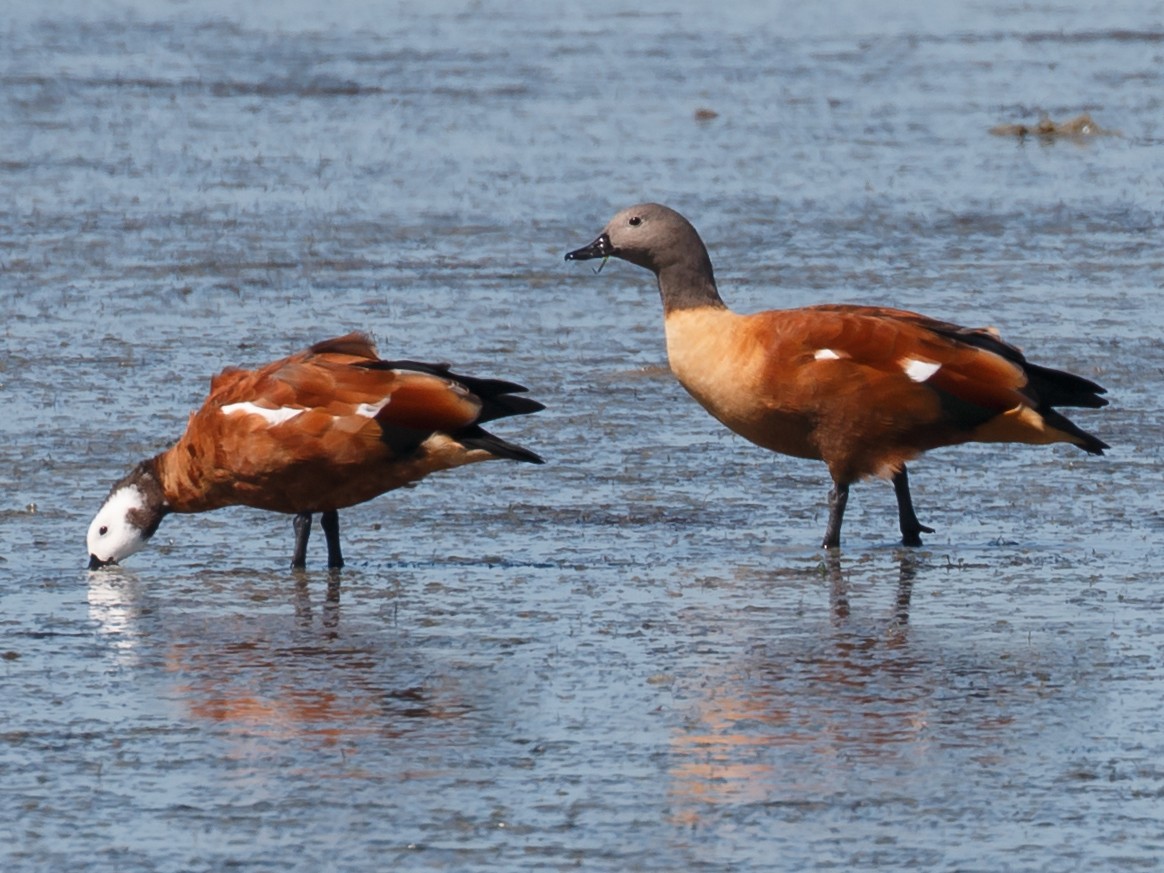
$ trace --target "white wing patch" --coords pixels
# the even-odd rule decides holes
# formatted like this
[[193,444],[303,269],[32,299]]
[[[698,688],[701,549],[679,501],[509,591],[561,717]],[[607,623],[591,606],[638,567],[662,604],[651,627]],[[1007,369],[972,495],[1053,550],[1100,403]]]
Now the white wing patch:
[[817,350],[814,354],[814,360],[839,360],[842,356],[833,350],[825,348]]
[[224,415],[230,415],[236,413],[253,414],[258,415],[267,421],[269,426],[274,426],[287,421],[306,411],[302,408],[282,407],[275,409],[262,407],[248,401],[223,406],[221,410]]
[[390,400],[390,396],[374,404],[361,403],[355,410],[355,414],[366,417],[370,419],[375,417],[383,408],[389,404]]
[[930,378],[940,369],[942,365],[938,363],[909,358],[905,358],[899,362],[907,376],[913,381],[920,383],[924,382]]
[[[307,410],[303,408],[291,407],[269,408],[260,406],[250,401],[224,405],[220,410],[225,416],[237,413],[258,415],[266,421],[271,428],[294,418]],[[352,414],[372,419],[391,401],[389,396],[374,404],[362,403],[357,406]]]

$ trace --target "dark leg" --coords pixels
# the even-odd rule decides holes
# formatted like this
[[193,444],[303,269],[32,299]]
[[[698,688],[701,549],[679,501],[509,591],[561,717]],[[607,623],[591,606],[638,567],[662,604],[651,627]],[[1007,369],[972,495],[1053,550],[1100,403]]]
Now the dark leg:
[[293,522],[295,534],[295,543],[291,565],[291,569],[303,569],[306,565],[306,553],[310,532],[312,517],[311,513],[296,513]]
[[837,548],[840,544],[840,532],[844,513],[849,493],[849,483],[835,483],[829,494],[829,516],[824,539],[822,543],[822,548]]
[[902,533],[902,545],[910,547],[915,547],[923,545],[919,533],[933,533],[934,529],[920,524],[915,513],[909,488],[908,475],[904,464],[900,471],[894,476],[893,483],[898,504],[900,528]]
[[328,510],[321,513],[321,526],[325,534],[328,554],[328,567],[332,569],[338,569],[344,566],[340,543],[338,512],[334,510]]

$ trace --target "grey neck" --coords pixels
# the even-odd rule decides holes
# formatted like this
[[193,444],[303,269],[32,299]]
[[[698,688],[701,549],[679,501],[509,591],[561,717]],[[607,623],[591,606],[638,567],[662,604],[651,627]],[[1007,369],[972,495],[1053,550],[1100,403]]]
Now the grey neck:
[[719,294],[709,260],[694,266],[688,265],[676,265],[668,267],[658,273],[658,283],[665,314],[681,310],[707,307],[727,308]]

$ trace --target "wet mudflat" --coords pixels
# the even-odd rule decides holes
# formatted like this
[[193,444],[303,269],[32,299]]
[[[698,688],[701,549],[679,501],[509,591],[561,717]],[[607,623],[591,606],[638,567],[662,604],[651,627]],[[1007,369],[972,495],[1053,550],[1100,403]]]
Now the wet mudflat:
[[[0,773],[4,871],[397,870],[1150,869],[1164,853],[1164,597],[1159,586],[1161,422],[1160,97],[1164,26],[1157,9],[994,3],[918,17],[910,4],[773,11],[764,3],[634,14],[601,4],[185,4],[48,2],[0,22],[0,398]],[[1108,386],[1113,406],[1075,419],[1114,446],[1104,459],[1069,449],[972,446],[938,452],[912,466],[918,515],[937,530],[916,553],[896,549],[893,491],[881,482],[855,486],[839,558],[819,553],[828,479],[822,466],[771,456],[723,432],[666,373],[658,299],[646,273],[614,261],[599,276],[561,256],[590,240],[617,208],[649,198],[689,214],[709,244],[725,299],[740,310],[841,300],[894,305],[1000,329],[1037,361],[1077,371]],[[218,368],[267,362],[322,337],[367,328],[384,352],[522,381],[548,410],[495,428],[546,455],[547,467],[479,464],[342,513],[348,568],[331,578],[317,534],[305,574],[290,573],[291,520],[244,509],[167,520],[149,549],[112,572],[85,572],[84,530],[112,480],[175,438]],[[990,128],[1087,114],[1117,137],[1000,139]]]

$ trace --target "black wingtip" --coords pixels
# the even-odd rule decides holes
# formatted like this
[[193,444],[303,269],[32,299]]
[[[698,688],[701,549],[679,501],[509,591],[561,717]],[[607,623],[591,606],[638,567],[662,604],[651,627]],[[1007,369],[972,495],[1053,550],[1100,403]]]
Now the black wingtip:
[[508,394],[483,397],[483,405],[477,420],[482,423],[506,417],[535,413],[546,409],[545,405],[531,398],[519,395]]
[[1025,361],[1021,364],[1040,405],[1047,407],[1103,408],[1110,402],[1102,396],[1108,392],[1105,388],[1092,380],[1069,372],[1041,366]]
[[483,405],[478,421],[485,422],[509,416],[535,413],[546,409],[545,405],[522,395],[529,390],[523,385],[506,380],[468,376],[453,371],[448,363],[433,364],[407,360],[384,360],[363,364],[370,369],[403,369],[427,373],[459,383],[480,399]]

